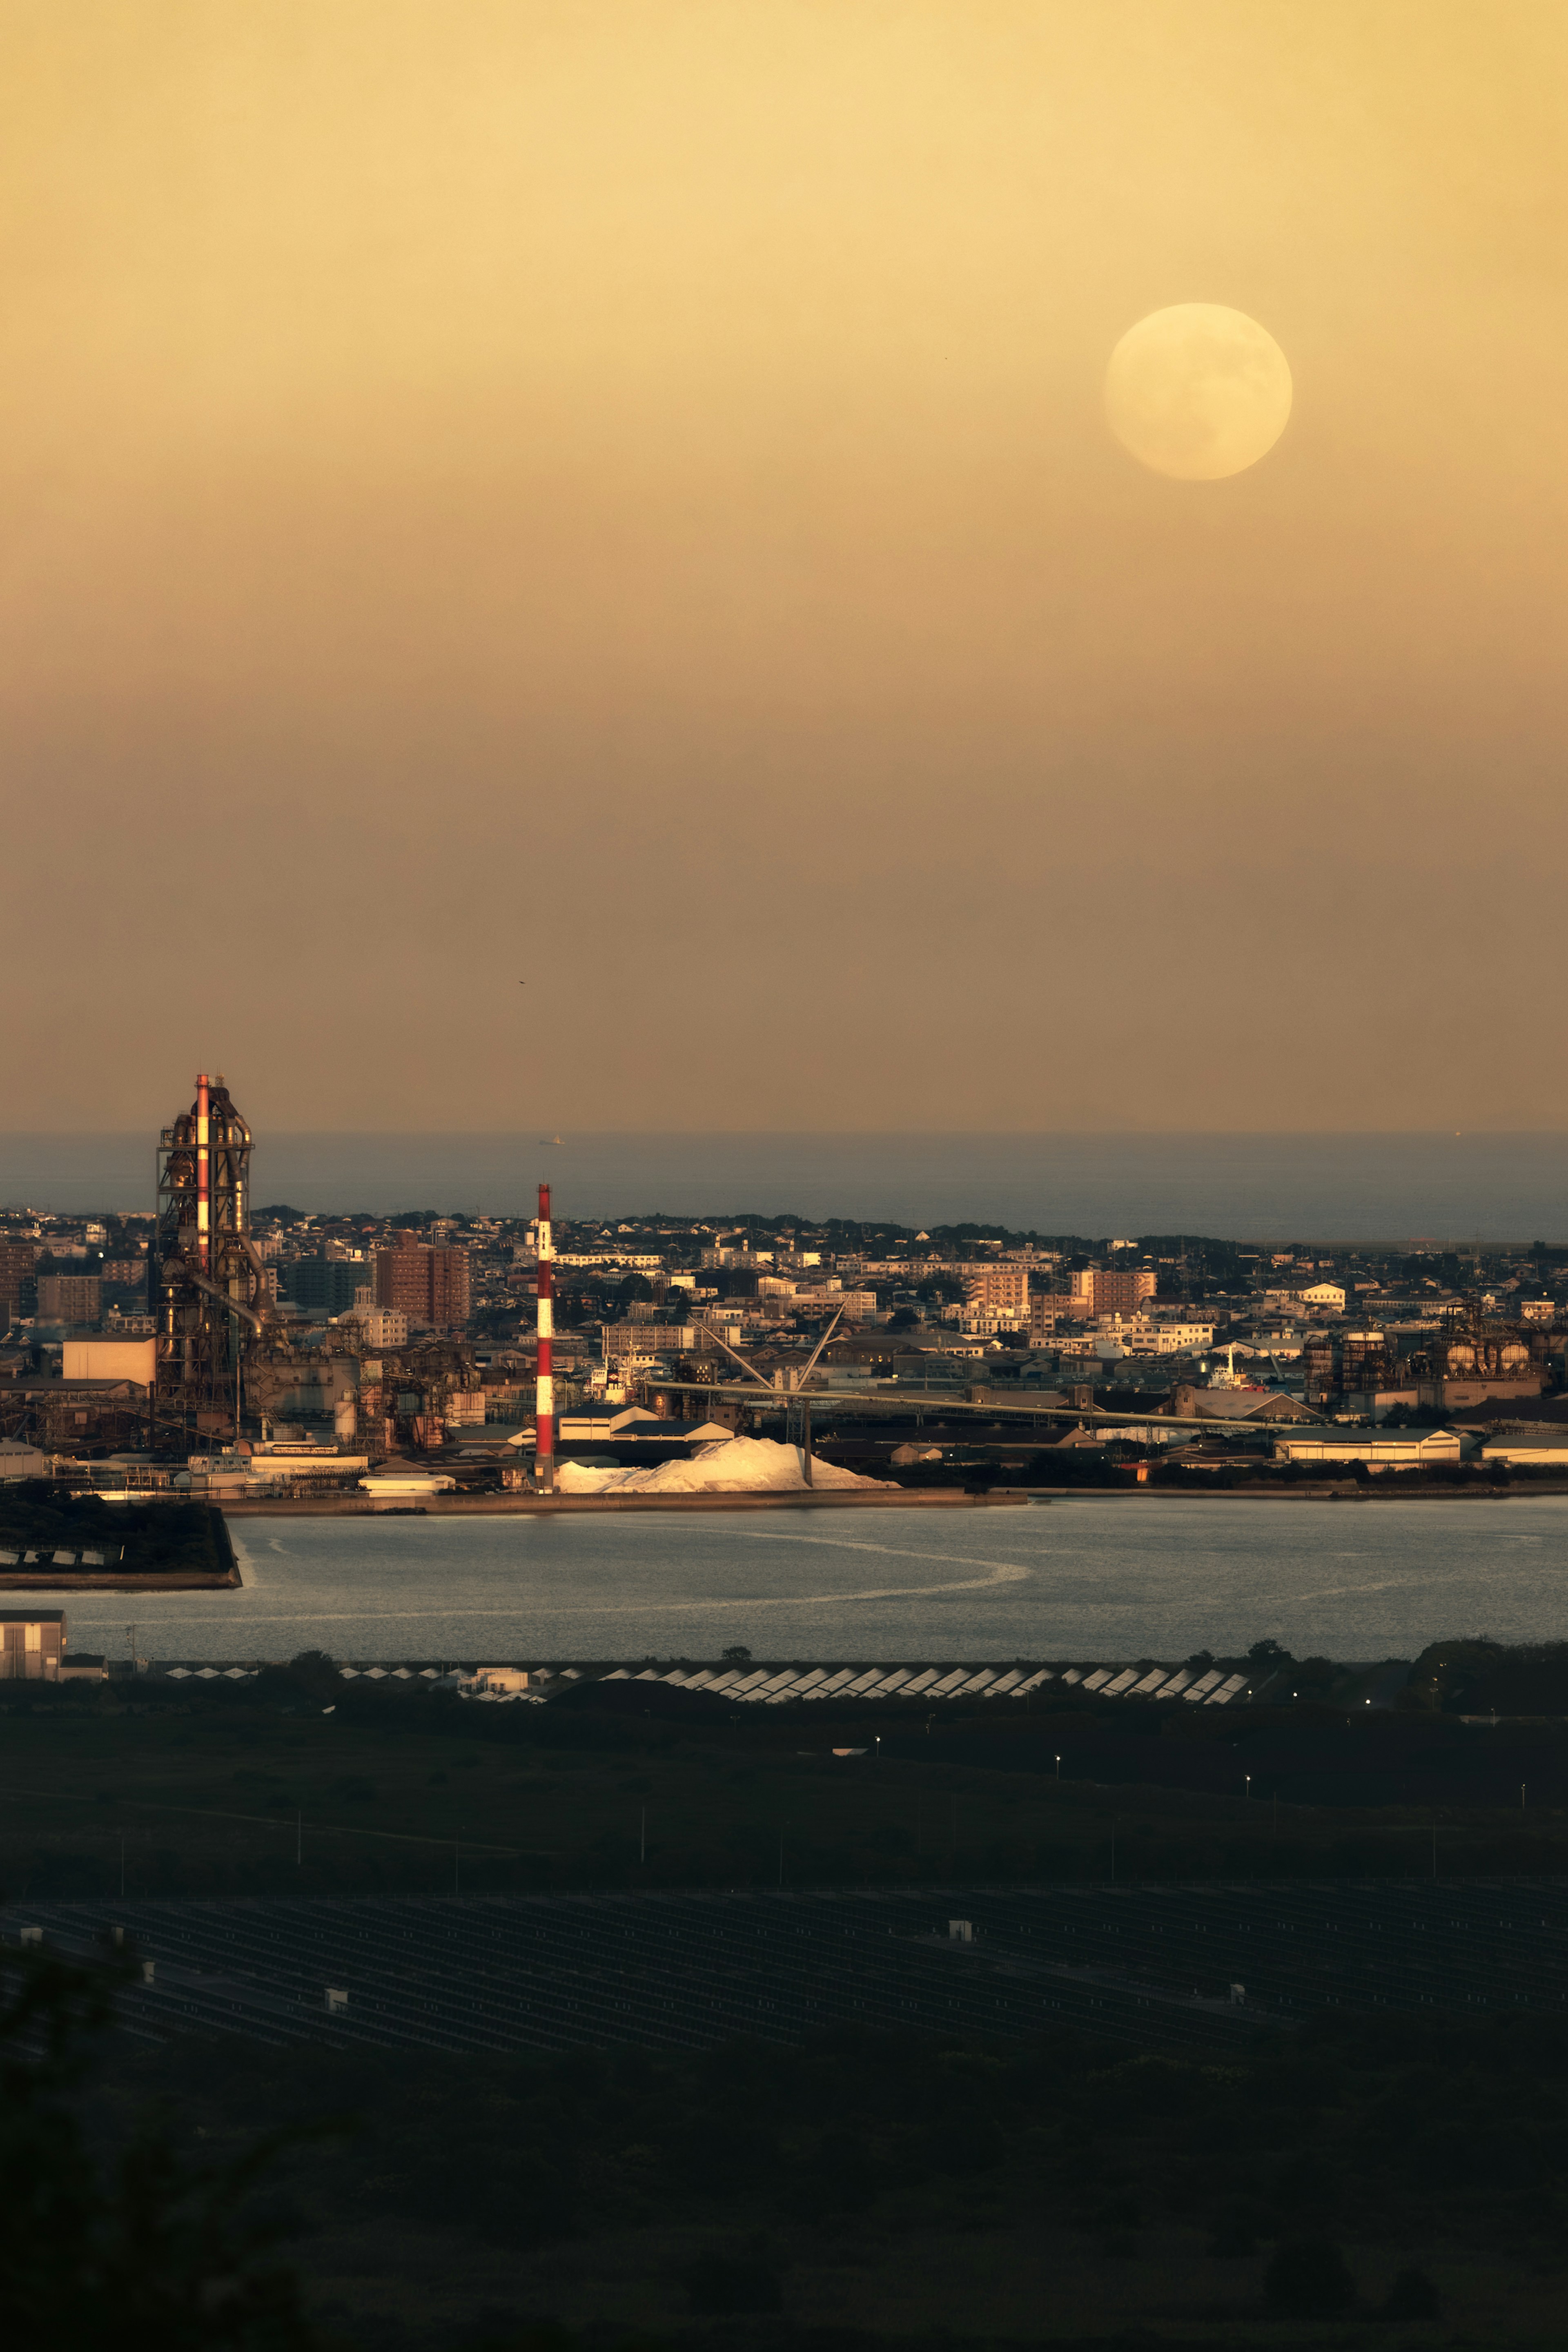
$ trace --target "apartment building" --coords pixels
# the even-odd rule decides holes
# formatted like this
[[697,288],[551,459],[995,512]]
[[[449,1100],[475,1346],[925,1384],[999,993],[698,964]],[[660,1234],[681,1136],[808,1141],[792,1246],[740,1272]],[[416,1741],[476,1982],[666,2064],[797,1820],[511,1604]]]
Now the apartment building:
[[1077,1270],[1066,1277],[1066,1286],[1052,1292],[1037,1294],[1030,1303],[1030,1326],[1037,1337],[1047,1334],[1058,1319],[1089,1322],[1108,1315],[1135,1318],[1158,1287],[1153,1269],[1093,1268]]
[[460,1244],[424,1244],[411,1235],[398,1234],[391,1249],[377,1249],[374,1259],[374,1306],[404,1313],[411,1326],[449,1328],[468,1322],[470,1307],[469,1252]]
[[80,1326],[98,1324],[101,1315],[101,1281],[100,1276],[47,1274],[37,1278],[37,1311],[40,1321]]
[[1029,1302],[1030,1278],[1028,1266],[1016,1264],[984,1265],[966,1271],[964,1285],[966,1307],[974,1312],[1011,1316],[1021,1322],[1026,1317]]

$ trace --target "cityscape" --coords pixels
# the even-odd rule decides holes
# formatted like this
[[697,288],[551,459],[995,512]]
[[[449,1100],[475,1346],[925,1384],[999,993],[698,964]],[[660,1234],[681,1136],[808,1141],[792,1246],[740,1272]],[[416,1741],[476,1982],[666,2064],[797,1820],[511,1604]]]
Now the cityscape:
[[1546,1244],[1486,1251],[1422,1239],[1349,1249],[1195,1236],[1091,1237],[939,1228],[934,1232],[759,1214],[695,1221],[652,1214],[592,1223],[549,1216],[310,1214],[251,1200],[252,1133],[222,1081],[201,1076],[191,1106],[159,1130],[157,1206],[112,1217],[0,1210],[0,1463],[83,1493],[390,1505],[422,1488],[428,1497],[588,1496],[596,1475],[690,1463],[685,1491],[737,1475],[713,1448],[743,1433],[795,1446],[795,1487],[812,1484],[818,1463],[913,1490],[1204,1480],[1213,1487],[1359,1479],[1550,1479],[1568,1472],[1568,1249]]
[[150,2352],[1559,2352],[1568,2320],[1568,1170],[1561,1096],[1568,17],[1539,0],[172,0],[0,7],[0,778],[6,888],[0,1133],[0,2305],[19,2345]]
[[[572,1218],[558,1175],[538,1184],[536,1213],[309,1212],[257,1196],[267,1150],[220,1075],[154,1126],[145,1207],[0,1209],[0,1742],[22,1767],[53,1727],[51,1786],[0,1831],[18,1954],[91,1982],[105,1952],[134,1956],[121,2012],[159,2076],[217,2036],[243,2057],[202,2131],[260,2125],[332,2058],[503,2074],[508,2122],[484,2161],[510,2178],[539,2069],[635,2046],[681,2111],[701,2100],[680,2069],[731,2051],[812,2053],[822,2035],[874,2071],[882,2037],[976,2037],[996,2066],[1108,2063],[1264,2076],[1305,2033],[1352,2111],[1372,2091],[1328,2021],[1347,1998],[1402,2018],[1554,2006],[1568,1856],[1568,1644],[1442,1622],[1443,1589],[1500,1591],[1487,1559],[1517,1541],[1499,1510],[1557,1509],[1568,1443],[1568,1245],[1079,1234],[765,1213]],[[682,2175],[633,2271],[643,2306],[772,2342],[783,2310],[842,2310],[810,2235],[876,2210],[858,2074],[847,2166],[804,2195],[784,2173],[736,2221]],[[1383,2310],[1429,2326],[1447,2309],[1453,2267],[1387,2221],[1349,2246],[1325,2191],[1307,2235],[1286,2188],[1261,2200],[1223,2179],[1153,2273],[1192,2282],[1240,2263],[1279,2312],[1351,2310],[1373,2264]],[[469,2255],[525,2335],[548,2249],[616,2225],[603,2189],[549,2195],[529,2176],[527,2226],[506,2197]],[[1406,1642],[1392,1655],[1356,1635],[1358,1581],[1311,1600],[1325,1504],[1365,1508],[1329,1557],[1379,1557]],[[1150,2187],[1076,2221],[1123,2271],[1117,2308],[1143,2309]],[[431,2194],[428,2154],[408,2146],[394,2181],[331,2192],[329,2244]],[[1173,1637],[1229,1520],[1250,1563],[1194,1647]],[[374,2279],[407,2280],[407,2252],[384,2252],[346,2295],[360,2334],[390,2342]],[[419,2093],[469,2204],[487,2199],[444,2090]],[[747,1580],[747,1528],[801,1530],[760,1589]],[[658,1541],[655,1605],[616,1537],[639,1517]],[[516,1537],[556,1526],[598,1531],[557,1561],[519,1553]],[[309,2263],[290,2292],[303,2341],[324,2291]],[[915,1582],[858,1591],[866,1548]],[[836,2095],[818,2089],[798,2124],[823,2149]],[[401,2097],[373,2075],[385,2132],[403,2133]],[[1110,1507],[1124,1522],[1078,1530],[1055,1515]],[[433,2305],[432,2344],[462,2324],[448,2295]],[[1079,1560],[1112,1611],[1071,1600]],[[617,2091],[602,2128],[647,2130]],[[215,2234],[206,2258],[244,2273],[247,2257]],[[568,2290],[584,2314],[605,2306],[586,2273]],[[988,1595],[1022,1590],[1025,1615],[997,1616]],[[1298,1619],[1349,1636],[1279,1639]]]

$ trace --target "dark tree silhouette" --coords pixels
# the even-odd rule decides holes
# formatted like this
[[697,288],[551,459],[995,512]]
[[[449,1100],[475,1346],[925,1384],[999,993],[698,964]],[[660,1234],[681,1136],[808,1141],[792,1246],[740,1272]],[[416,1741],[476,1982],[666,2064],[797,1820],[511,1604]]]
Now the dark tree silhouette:
[[77,1967],[46,1954],[0,1949],[0,2269],[12,2341],[51,2346],[55,2352],[96,2352],[110,2344],[134,2352],[310,2352],[317,2340],[303,2313],[294,2275],[275,2258],[271,2235],[246,2211],[275,2150],[264,2140],[238,2162],[210,2169],[190,2167],[159,2122],[144,2121],[127,2144],[106,2152],[90,2119],[94,2046],[112,2022],[114,1992],[132,1963],[118,1955],[100,1968]]

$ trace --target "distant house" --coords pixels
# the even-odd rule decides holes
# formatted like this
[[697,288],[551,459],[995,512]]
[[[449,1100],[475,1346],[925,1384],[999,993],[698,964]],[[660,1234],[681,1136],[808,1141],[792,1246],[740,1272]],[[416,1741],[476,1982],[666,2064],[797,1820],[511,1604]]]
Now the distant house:
[[1265,1306],[1269,1309],[1285,1312],[1293,1312],[1303,1307],[1322,1314],[1342,1314],[1345,1311],[1347,1295],[1343,1286],[1331,1282],[1321,1282],[1304,1286],[1288,1289],[1273,1288],[1265,1292]]
[[1343,1313],[1346,1304],[1346,1292],[1342,1285],[1324,1281],[1304,1287],[1296,1294],[1303,1305],[1322,1312]]

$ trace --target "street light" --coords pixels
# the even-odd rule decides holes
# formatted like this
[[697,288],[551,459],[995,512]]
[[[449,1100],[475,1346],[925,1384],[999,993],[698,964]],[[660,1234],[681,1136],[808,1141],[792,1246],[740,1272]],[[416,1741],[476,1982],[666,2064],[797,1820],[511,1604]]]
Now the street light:
[[1058,1753],[1055,1758],[1056,1772],[1055,1777],[1059,1782],[1061,1758]]

